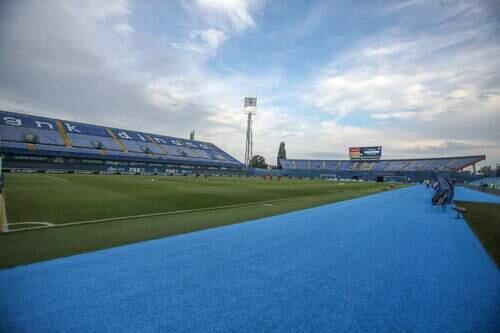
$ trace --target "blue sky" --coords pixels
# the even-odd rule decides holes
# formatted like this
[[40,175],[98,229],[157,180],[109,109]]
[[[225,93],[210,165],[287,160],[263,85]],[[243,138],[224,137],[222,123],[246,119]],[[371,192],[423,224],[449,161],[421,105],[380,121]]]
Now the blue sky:
[[245,117],[242,112],[243,96],[257,96],[259,105],[255,125],[254,152],[274,161],[280,141],[286,141],[289,158],[347,158],[347,147],[359,145],[383,145],[386,158],[486,154],[489,163],[500,162],[500,8],[498,1],[361,1],[207,0],[136,1],[132,0],[84,1],[5,1],[0,4],[0,108],[105,125],[186,137],[193,128],[199,139],[212,141],[241,160],[244,152]]

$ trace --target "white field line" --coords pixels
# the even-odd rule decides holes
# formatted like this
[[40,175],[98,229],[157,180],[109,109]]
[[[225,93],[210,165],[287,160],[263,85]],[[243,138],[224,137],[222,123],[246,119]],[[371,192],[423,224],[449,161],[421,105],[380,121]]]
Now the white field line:
[[8,226],[25,225],[33,225],[31,224],[37,225],[41,225],[43,226],[33,227],[29,227],[16,229],[12,230],[8,230],[8,232],[30,230],[39,228],[50,227],[54,226],[54,224],[47,222],[18,222],[16,223],[8,223]]
[[46,179],[47,178],[53,179],[65,182],[68,182],[68,180],[61,178],[53,176],[45,175]]
[[[145,214],[126,216],[92,220],[65,223],[61,224],[56,224],[26,228],[21,229],[9,230],[8,233],[30,230],[41,229],[64,227],[68,226],[88,224],[115,221],[135,219],[139,218],[172,215],[197,212],[217,210],[235,208],[256,205],[265,204],[273,202],[276,202],[293,199],[295,199],[298,197],[294,197],[290,198],[284,198],[265,201],[254,202],[239,204],[220,206],[203,208],[184,210],[164,212]],[[19,222],[17,223],[9,223],[9,225],[30,223],[32,222]]]
[[15,223],[9,223],[9,225],[15,225],[32,224],[41,224],[47,226],[51,226],[55,225],[53,223],[45,222],[17,222]]

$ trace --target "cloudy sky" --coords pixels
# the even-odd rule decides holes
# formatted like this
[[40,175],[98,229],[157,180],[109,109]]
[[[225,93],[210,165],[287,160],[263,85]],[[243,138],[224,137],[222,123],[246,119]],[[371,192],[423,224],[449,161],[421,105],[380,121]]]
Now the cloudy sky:
[[245,122],[242,105],[244,96],[258,96],[258,113],[255,119],[254,152],[274,162],[280,141],[285,141],[289,158],[347,158],[348,146],[382,145],[384,158],[486,154],[489,163],[500,162],[500,4],[496,1],[456,0],[363,1],[223,0],[135,0],[30,1],[0,0],[0,109],[184,137],[194,128],[198,139],[213,142],[241,160],[244,154]]

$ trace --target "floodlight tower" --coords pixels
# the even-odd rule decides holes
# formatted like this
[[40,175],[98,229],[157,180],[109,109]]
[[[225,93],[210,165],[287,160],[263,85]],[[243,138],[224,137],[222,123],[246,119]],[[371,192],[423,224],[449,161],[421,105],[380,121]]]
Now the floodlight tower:
[[[5,203],[3,191],[3,175],[2,170],[3,155],[0,155],[0,232],[9,232],[7,217]],[[1,137],[0,139],[0,146],[1,144]]]
[[247,124],[246,142],[245,159],[245,163],[247,167],[251,167],[252,155],[253,142],[252,119],[252,115],[256,115],[257,103],[257,98],[253,97],[245,97],[244,102],[244,113],[248,115]]

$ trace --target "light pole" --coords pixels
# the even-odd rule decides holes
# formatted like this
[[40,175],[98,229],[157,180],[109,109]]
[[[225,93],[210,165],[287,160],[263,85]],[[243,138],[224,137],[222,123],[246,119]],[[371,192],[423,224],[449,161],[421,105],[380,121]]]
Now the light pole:
[[253,140],[252,119],[252,115],[256,115],[257,105],[257,98],[253,97],[245,97],[244,102],[244,113],[248,116],[247,121],[246,143],[245,154],[245,164],[249,169],[251,166],[252,158]]

